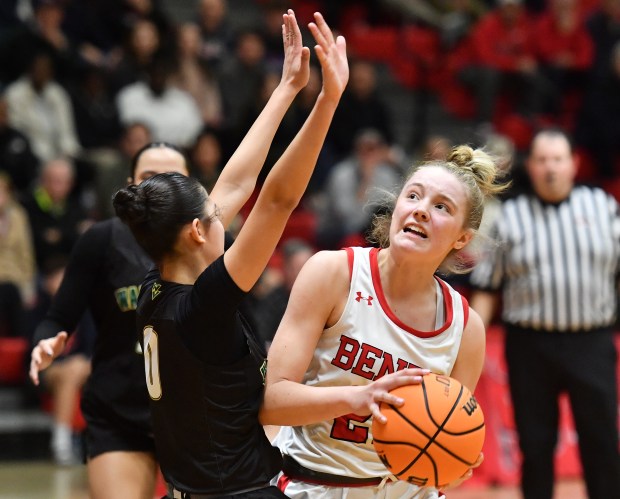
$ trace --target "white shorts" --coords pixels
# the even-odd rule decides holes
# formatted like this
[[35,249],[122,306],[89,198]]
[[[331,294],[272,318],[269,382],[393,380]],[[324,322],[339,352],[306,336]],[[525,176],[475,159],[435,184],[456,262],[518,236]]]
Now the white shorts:
[[271,484],[279,486],[286,496],[295,499],[436,499],[440,497],[438,491],[432,488],[421,488],[402,481],[386,481],[384,485],[356,487],[336,487],[313,484],[282,476],[282,472]]

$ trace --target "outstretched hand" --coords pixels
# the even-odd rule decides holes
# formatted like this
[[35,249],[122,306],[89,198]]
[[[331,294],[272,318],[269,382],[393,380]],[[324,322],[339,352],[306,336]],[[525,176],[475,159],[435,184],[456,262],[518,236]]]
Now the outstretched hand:
[[314,13],[315,22],[308,25],[309,28],[317,43],[315,50],[322,68],[323,82],[323,87],[322,91],[323,95],[330,99],[339,100],[346,86],[349,76],[349,70],[346,49],[346,43],[343,36],[334,37],[333,33],[320,13]]
[[58,333],[55,337],[40,340],[31,353],[31,360],[29,374],[30,378],[35,385],[39,385],[39,372],[47,368],[57,356],[61,354],[65,347],[68,336],[67,332],[63,331]]
[[308,83],[309,75],[309,66],[310,52],[309,48],[302,45],[302,36],[293,10],[289,9],[283,16],[282,34],[285,54],[281,81],[292,86],[296,92],[302,89]]
[[383,403],[399,407],[403,405],[405,400],[390,393],[394,389],[405,385],[418,384],[422,382],[422,377],[430,373],[429,369],[409,368],[385,376],[369,384],[359,388],[359,392],[355,397],[353,404],[354,408],[353,413],[363,416],[370,414],[377,422],[386,423],[387,419],[380,411],[380,404]]

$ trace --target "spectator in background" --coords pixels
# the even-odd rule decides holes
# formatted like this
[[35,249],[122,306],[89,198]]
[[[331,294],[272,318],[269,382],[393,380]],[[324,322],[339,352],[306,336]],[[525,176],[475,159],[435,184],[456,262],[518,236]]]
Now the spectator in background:
[[562,99],[569,91],[580,90],[585,86],[587,73],[593,61],[593,44],[584,22],[580,9],[580,4],[578,0],[551,0],[546,11],[537,21],[535,25],[535,46],[542,73],[549,86],[546,90],[546,98],[543,107],[545,111],[555,115],[562,111]]
[[198,136],[190,152],[190,160],[192,167],[192,176],[196,177],[206,189],[210,193],[215,184],[223,167],[223,156],[220,138],[217,132],[213,129],[205,128]]
[[502,301],[502,317],[506,330],[505,350],[509,384],[522,458],[521,488],[525,499],[551,499],[553,495],[554,471],[554,452],[558,436],[558,397],[563,391],[568,394],[577,433],[584,476],[589,498],[620,498],[620,457],[618,451],[618,420],[616,354],[614,336],[617,302],[617,275],[620,256],[620,223],[618,203],[601,189],[574,185],[577,163],[567,136],[558,130],[543,130],[534,137],[526,164],[533,191],[505,201],[492,226],[491,233],[497,239],[474,269],[470,282],[479,289],[471,297],[471,305],[488,327],[501,297]]
[[536,58],[533,29],[531,19],[520,0],[498,0],[497,6],[484,15],[473,27],[471,33],[471,42],[472,58],[469,64],[460,70],[459,79],[473,92],[476,103],[476,121],[483,136],[492,130],[494,114],[500,95],[509,95],[513,97],[521,115],[531,119],[540,109],[544,83],[541,77]]
[[197,16],[197,22],[200,28],[201,36],[201,40],[200,57],[207,65],[212,70],[217,70],[221,62],[229,57],[233,50],[234,38],[228,15],[228,4],[227,0],[196,0],[198,9]]
[[613,179],[619,174],[617,163],[620,159],[620,39],[614,48],[605,74],[601,74],[588,90],[582,106],[575,134],[576,141],[590,152],[600,175],[606,179]]
[[375,66],[369,61],[358,59],[351,62],[350,80],[334,119],[334,124],[330,130],[329,138],[335,148],[339,159],[345,157],[352,151],[357,133],[364,129],[372,128],[378,131],[389,144],[393,143],[393,134],[391,126],[392,119],[388,106],[379,93],[377,85],[377,75]]
[[228,156],[244,135],[247,124],[247,118],[256,107],[256,102],[261,100],[261,94],[267,70],[265,62],[265,48],[261,33],[257,30],[245,29],[237,34],[233,56],[222,61],[218,74],[223,102],[223,129],[226,133],[226,155]]
[[75,76],[74,72],[80,61],[79,56],[71,41],[64,32],[62,26],[66,9],[64,0],[31,0],[33,14],[32,18],[20,25],[15,26],[0,46],[0,61],[2,65],[1,80],[7,83],[11,82],[20,77],[29,69],[27,65],[38,54],[44,52],[52,59],[59,81],[63,84],[69,83]]
[[[265,44],[265,58],[269,66],[277,67],[282,64],[283,58],[282,52],[280,48],[281,42],[281,12],[285,10],[289,5],[286,0],[268,0],[265,2],[261,2],[260,8],[261,24],[263,31],[263,36]],[[302,32],[303,37],[303,26],[299,26]]]
[[163,0],[120,0],[119,11],[118,15],[124,28],[128,31],[138,22],[142,20],[147,20],[154,24],[163,43],[168,43],[173,44],[173,37],[174,27],[170,15],[165,9]]
[[203,126],[202,118],[193,98],[189,93],[169,85],[169,80],[173,70],[173,63],[170,59],[158,57],[150,62],[148,69],[148,76],[146,82],[139,81],[120,90],[117,96],[117,102],[121,123],[125,125],[135,122],[143,122],[149,127],[155,141],[168,142],[183,148],[187,148],[193,143]]
[[158,54],[162,52],[162,44],[160,35],[154,23],[145,19],[140,19],[135,22],[128,31],[124,41],[121,55],[117,64],[113,69],[111,73],[111,84],[114,95],[122,88],[126,86],[137,82],[146,80],[149,67]]
[[[50,443],[50,448],[54,461],[59,465],[74,465],[80,463],[81,458],[74,444],[73,422],[82,387],[86,381],[91,371],[90,359],[92,355],[95,332],[90,312],[87,312],[81,320],[77,331],[66,346],[63,352],[49,368],[41,374],[44,389],[51,394],[51,409],[53,421]],[[36,324],[43,319],[48,308],[62,281],[67,260],[61,257],[49,259],[46,263],[46,268],[42,272],[41,286],[34,323]]]
[[[267,351],[286,309],[291,291],[296,278],[306,261],[314,254],[315,250],[303,240],[297,239],[288,239],[280,249],[282,256],[282,269],[280,278],[269,289],[265,290],[263,296],[255,296],[251,316],[255,322],[257,335]],[[278,272],[269,268],[264,272]]]
[[24,308],[31,308],[35,302],[35,280],[36,270],[31,229],[26,211],[14,198],[10,179],[6,173],[0,171],[0,335],[7,334],[14,336],[20,336],[24,334]]
[[196,24],[184,23],[179,27],[177,35],[177,67],[171,78],[171,85],[189,93],[194,99],[200,111],[205,126],[214,127],[219,127],[223,121],[222,110],[222,98],[218,82],[213,71],[200,57],[200,29]]
[[593,12],[586,22],[589,33],[594,45],[594,59],[592,67],[590,71],[590,81],[595,84],[601,77],[605,79],[608,73],[609,63],[613,51],[615,46],[620,40],[620,2],[617,0],[601,0],[600,6]]
[[38,167],[38,160],[32,152],[29,141],[25,135],[9,125],[8,114],[8,104],[4,95],[0,93],[0,172],[6,172],[9,176],[15,189],[20,193],[25,192],[33,179],[36,175]]
[[90,151],[98,149],[114,147],[120,138],[121,130],[117,107],[114,101],[107,74],[103,70],[89,65],[81,71],[79,81],[69,89],[72,102],[73,113],[80,144],[85,150],[86,155]]
[[40,161],[45,162],[60,156],[66,156],[73,157],[77,156],[81,149],[76,132],[71,101],[69,96],[65,89],[54,80],[54,69],[51,57],[43,52],[39,52],[30,63],[28,73],[7,87],[5,94],[8,105],[9,124],[27,137],[34,153]]
[[325,188],[325,198],[323,204],[319,209],[319,219],[317,231],[317,241],[320,247],[328,249],[337,249],[343,245],[346,238],[355,237],[358,244],[362,242],[365,231],[370,227],[372,217],[383,195],[382,191],[391,191],[400,181],[399,168],[391,163],[390,148],[379,131],[372,129],[360,130],[355,139],[352,155],[346,158],[334,166],[327,180]]
[[126,185],[131,171],[130,165],[131,160],[138,151],[152,140],[149,128],[142,123],[136,122],[129,124],[122,128],[120,138],[112,148],[91,151],[90,156],[97,166],[96,179],[96,191],[97,207],[96,212],[100,220],[114,215],[111,200],[115,192]]
[[89,65],[80,72],[82,77],[79,82],[70,89],[76,126],[80,142],[83,148],[79,157],[76,161],[77,178],[78,188],[81,192],[84,204],[98,218],[102,216],[101,208],[102,200],[98,197],[101,192],[100,184],[105,181],[108,171],[115,162],[118,155],[116,148],[121,134],[121,127],[117,108],[110,89],[107,76],[102,69]]
[[60,256],[68,257],[80,234],[87,228],[91,221],[87,217],[85,211],[77,198],[71,195],[74,186],[75,174],[74,165],[67,159],[55,159],[44,164],[38,180],[31,190],[24,198],[22,202],[27,212],[32,230],[37,268],[40,270],[44,268],[47,259]]

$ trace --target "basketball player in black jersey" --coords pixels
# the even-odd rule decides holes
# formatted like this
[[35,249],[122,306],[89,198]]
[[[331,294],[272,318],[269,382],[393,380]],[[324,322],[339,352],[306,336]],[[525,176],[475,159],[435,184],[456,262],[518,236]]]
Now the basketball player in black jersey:
[[[140,285],[153,262],[138,245],[128,229],[117,217],[96,224],[78,242],[70,260],[63,282],[47,316],[36,331],[37,346],[32,351],[30,377],[38,385],[38,372],[46,368],[63,349],[67,338],[67,331],[73,331],[86,308],[92,311],[97,327],[97,335],[91,375],[83,393],[82,408],[87,424],[87,457],[90,497],[94,499],[104,498],[153,499],[157,470],[144,370],[144,357],[137,341],[135,311]],[[227,227],[254,190],[258,174],[263,165],[271,142],[281,120],[296,94],[305,85],[307,61],[302,61],[301,47],[295,48],[287,41],[282,80],[262,112],[222,172],[210,196],[219,205],[222,227]],[[137,184],[158,173],[175,171],[185,176],[189,173],[183,155],[171,146],[164,144],[151,144],[139,152],[133,162],[130,181]]]
[[[342,37],[335,38],[319,13],[309,27],[317,43],[315,50],[322,67],[323,87],[315,105],[303,127],[268,174],[255,205],[230,248],[225,248],[225,235],[218,202],[196,180],[172,173],[157,175],[137,186],[130,186],[116,193],[113,203],[118,216],[129,225],[136,239],[158,265],[144,280],[138,301],[138,324],[145,355],[145,367],[158,456],[170,498],[237,497],[286,497],[268,482],[281,470],[280,451],[270,444],[257,417],[262,394],[265,367],[264,355],[239,312],[239,303],[256,282],[268,263],[289,217],[305,190],[348,77],[345,41]],[[299,52],[307,82],[310,49],[301,46],[301,34],[291,10],[284,17],[285,50]]]

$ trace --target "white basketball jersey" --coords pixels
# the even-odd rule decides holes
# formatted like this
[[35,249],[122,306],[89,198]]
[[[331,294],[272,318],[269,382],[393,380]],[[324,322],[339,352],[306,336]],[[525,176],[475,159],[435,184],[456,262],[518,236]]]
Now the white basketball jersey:
[[[429,332],[416,331],[401,322],[389,308],[382,290],[377,262],[378,248],[347,248],[349,260],[353,259],[350,290],[342,316],[335,325],[323,331],[303,382],[312,386],[364,385],[386,374],[409,367],[428,368],[434,373],[450,375],[459,350],[462,333],[466,323],[469,307],[466,300],[446,283],[437,278],[437,312],[436,330]],[[348,416],[304,426],[282,428],[275,442],[284,453],[292,457],[301,465],[316,471],[356,478],[383,477],[390,474],[377,456],[372,444],[371,417]]]

